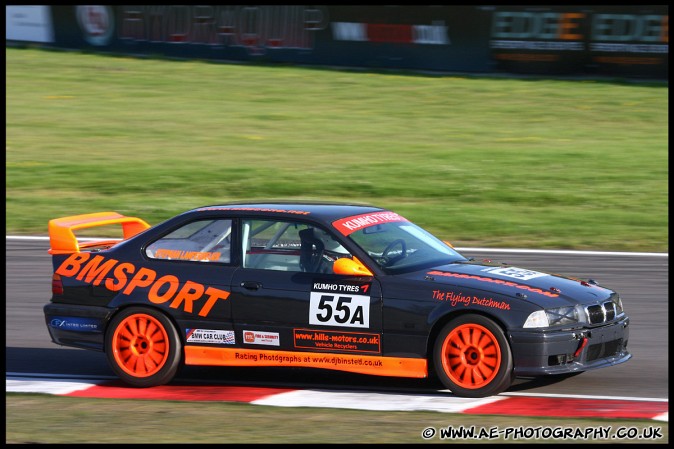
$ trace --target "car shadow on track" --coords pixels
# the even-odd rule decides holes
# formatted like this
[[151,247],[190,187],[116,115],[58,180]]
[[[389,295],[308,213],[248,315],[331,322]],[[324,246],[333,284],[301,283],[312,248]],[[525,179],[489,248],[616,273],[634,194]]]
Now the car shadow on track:
[[48,375],[68,375],[81,377],[88,376],[115,376],[109,367],[104,353],[77,349],[65,349],[60,347],[50,348],[40,348],[6,347],[6,373]]
[[532,389],[544,387],[556,384],[583,373],[581,372],[575,372],[577,373],[572,373],[553,375],[544,376],[532,378],[517,378],[510,388],[508,388],[506,392],[525,392]]

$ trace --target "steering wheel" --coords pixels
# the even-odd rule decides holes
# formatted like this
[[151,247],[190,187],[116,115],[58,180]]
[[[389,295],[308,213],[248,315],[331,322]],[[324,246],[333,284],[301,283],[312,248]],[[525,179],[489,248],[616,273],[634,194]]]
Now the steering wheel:
[[[406,247],[406,242],[402,239],[396,239],[388,244],[383,251],[380,259],[382,263],[382,266],[389,266],[402,259],[406,257],[407,248]],[[398,245],[402,246],[401,247],[401,254],[393,257],[389,257],[389,253]]]

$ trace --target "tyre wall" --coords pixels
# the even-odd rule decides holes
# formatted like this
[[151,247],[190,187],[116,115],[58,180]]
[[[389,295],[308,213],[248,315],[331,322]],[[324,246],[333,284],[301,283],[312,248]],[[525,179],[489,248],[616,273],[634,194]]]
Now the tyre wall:
[[[524,74],[668,79],[668,5],[620,6],[549,5],[529,6],[440,6],[240,5],[181,5],[71,6],[7,6],[7,45],[38,41],[43,46],[154,57],[167,57],[244,62],[257,62],[381,69],[446,72]],[[41,28],[30,21],[42,21]]]

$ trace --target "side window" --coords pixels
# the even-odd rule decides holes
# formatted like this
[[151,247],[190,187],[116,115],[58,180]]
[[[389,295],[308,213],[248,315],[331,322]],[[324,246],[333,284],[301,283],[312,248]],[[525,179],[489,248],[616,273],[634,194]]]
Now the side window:
[[242,241],[244,258],[243,259],[243,268],[251,268],[297,272],[332,273],[332,263],[339,257],[352,257],[341,244],[328,233],[317,227],[306,223],[266,220],[243,220]]
[[146,247],[146,256],[155,259],[162,259],[186,261],[230,263],[231,258],[231,242],[232,220],[219,219],[217,220],[200,220],[189,223],[180,227]]

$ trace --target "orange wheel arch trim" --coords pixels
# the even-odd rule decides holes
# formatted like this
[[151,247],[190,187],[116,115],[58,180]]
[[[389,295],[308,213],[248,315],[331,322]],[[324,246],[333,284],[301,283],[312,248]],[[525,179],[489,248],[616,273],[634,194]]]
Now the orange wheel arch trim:
[[140,378],[149,377],[159,372],[165,365],[168,359],[170,348],[170,342],[168,332],[159,320],[149,314],[137,313],[124,318],[116,328],[112,336],[111,345],[115,362],[123,371],[132,376]]
[[476,389],[488,385],[499,373],[502,355],[498,340],[494,334],[484,326],[473,323],[467,323],[456,327],[449,333],[443,342],[441,352],[441,362],[444,371],[451,381],[463,388],[470,389]]

